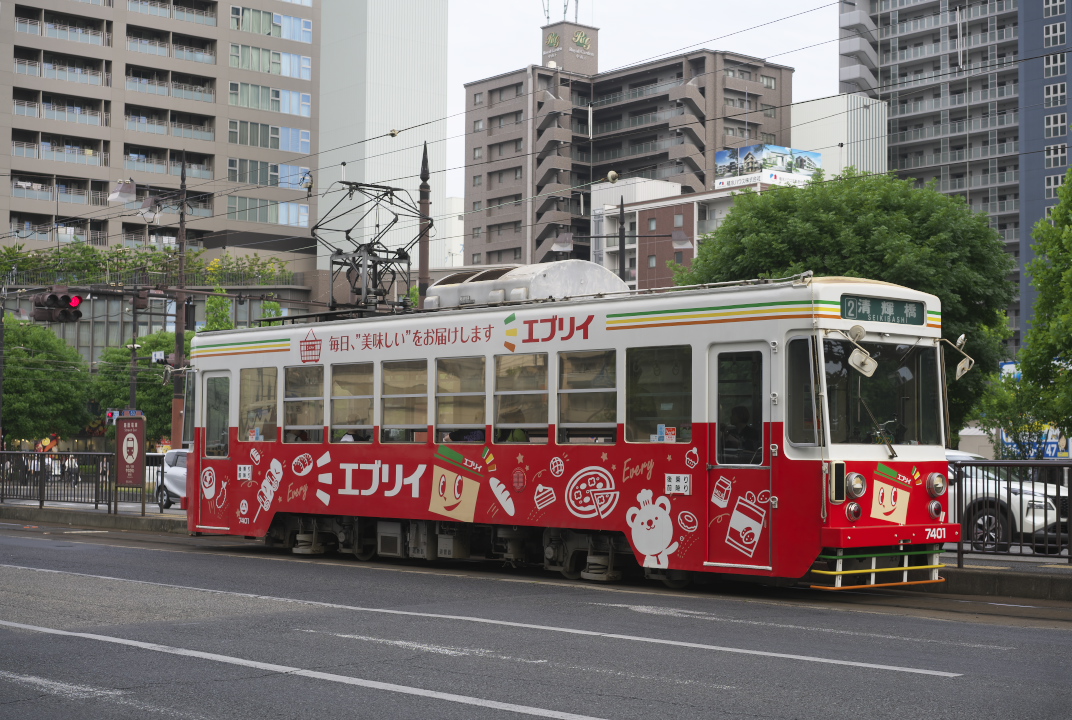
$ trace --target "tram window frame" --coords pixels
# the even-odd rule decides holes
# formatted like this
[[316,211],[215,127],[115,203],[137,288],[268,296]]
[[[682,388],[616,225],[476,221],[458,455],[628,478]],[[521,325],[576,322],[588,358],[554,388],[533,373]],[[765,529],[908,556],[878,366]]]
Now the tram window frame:
[[[716,360],[716,397],[717,425],[716,462],[720,465],[743,466],[762,466],[764,458],[763,394],[764,375],[766,371],[764,353],[757,350],[736,350],[718,353]],[[736,362],[751,362],[755,371],[751,377],[730,382],[723,379],[727,376],[725,361]],[[744,407],[749,416],[744,427],[732,433],[734,415],[740,417],[738,408]],[[739,446],[731,449],[730,438],[736,438]],[[744,447],[744,443],[755,444],[755,448]]]
[[[385,443],[426,443],[428,428],[428,359],[407,359],[409,360],[381,361],[381,377],[380,381],[381,395],[381,441]],[[420,392],[400,393],[389,393],[387,388],[393,367],[401,368],[407,365],[411,365],[414,378],[423,376],[423,383]],[[391,415],[400,411],[410,412],[415,418],[423,414],[423,423],[390,423]],[[389,408],[388,404],[402,400],[401,406]]]
[[[229,456],[230,409],[230,374],[210,376],[205,379],[205,444],[203,456],[207,458],[224,458]],[[212,388],[221,380],[223,387],[217,391]],[[222,443],[211,443],[214,436],[222,438]],[[218,425],[222,419],[222,433]]]
[[[819,388],[816,340],[810,336],[797,336],[789,339],[786,345],[786,374],[785,435],[786,441],[795,446],[804,447],[815,447],[823,445],[823,429],[822,408],[819,401]],[[808,421],[804,415],[800,415],[801,424],[797,424],[797,410],[807,411],[810,404],[811,430],[807,430]],[[806,355],[803,359],[795,356],[803,345]],[[797,434],[798,430],[804,433],[811,433],[810,441],[804,434]]]
[[[669,442],[692,442],[692,399],[693,383],[692,372],[693,350],[692,345],[673,345],[626,348],[625,410],[625,441],[636,443],[657,443],[668,442],[665,434],[660,435],[658,431],[660,424],[665,430],[673,427],[675,439]],[[682,380],[677,389],[667,388],[667,380],[660,381],[664,359],[671,363],[670,372],[674,377],[674,363],[682,363],[675,374]],[[671,410],[673,414],[662,415]]]
[[550,384],[549,353],[522,353],[495,356],[495,375],[493,435],[497,444],[532,443],[546,444],[548,440]]
[[[284,367],[283,421],[284,443],[324,443],[324,365],[303,365]],[[305,395],[291,394],[309,390],[318,385],[319,395]],[[300,378],[306,375],[319,375],[319,380],[306,381],[299,385]],[[313,413],[312,417],[300,417],[310,409]],[[309,421],[317,419],[317,414],[320,420],[316,424]]]
[[[616,444],[618,419],[617,406],[618,389],[617,384],[617,350],[610,349],[558,352],[558,422],[557,426],[558,444]],[[570,369],[572,364],[583,359],[595,360],[601,364],[593,370]],[[566,413],[575,412],[591,412],[588,422],[564,421]],[[599,395],[604,407],[588,408],[580,407],[583,403],[594,398]],[[606,420],[589,421],[600,413],[605,413],[611,408],[611,418]],[[595,383],[600,377],[604,377],[601,384]],[[585,380],[584,376],[591,376],[591,381]],[[569,378],[570,373],[577,377]],[[569,407],[577,404],[576,409]],[[603,361],[597,360],[602,355]],[[608,367],[610,372],[607,378]]]
[[[258,368],[244,368],[240,370],[239,395],[238,442],[275,442],[278,438],[278,367],[260,367]],[[263,390],[271,388],[271,397],[248,400],[247,396],[254,388],[254,382]],[[250,418],[250,412],[264,413],[260,417]],[[263,376],[260,382],[253,380],[258,374]],[[254,438],[250,438],[249,434],[251,430],[255,432]],[[270,383],[264,380],[270,376]]]
[[[331,368],[330,421],[330,438],[332,443],[357,443],[372,442],[375,428],[375,362],[355,363],[333,364]],[[340,390],[352,390],[354,385],[345,385],[336,380],[343,370],[354,368],[367,369],[367,386],[368,394],[344,394],[336,391]],[[339,410],[356,401],[366,401],[368,424],[353,424],[337,422]],[[353,418],[353,409],[349,417]],[[341,408],[337,403],[344,404]]]
[[[436,358],[436,378],[435,397],[436,403],[435,436],[438,443],[484,443],[486,439],[487,398],[486,389],[486,356],[481,356]],[[444,417],[444,413],[450,405],[456,411],[469,412],[479,407],[479,418],[471,422],[453,422]],[[457,366],[455,371],[448,370],[452,364]],[[479,403],[471,403],[470,399],[477,399]],[[448,384],[452,382],[460,384],[453,386]]]

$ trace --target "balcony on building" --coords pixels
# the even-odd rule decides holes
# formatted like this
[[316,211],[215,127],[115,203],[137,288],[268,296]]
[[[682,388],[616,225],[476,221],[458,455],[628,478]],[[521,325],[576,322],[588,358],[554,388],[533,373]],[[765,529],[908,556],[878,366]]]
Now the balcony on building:
[[594,124],[594,136],[606,136],[618,133],[630,132],[640,127],[653,126],[664,124],[668,125],[672,118],[684,115],[686,110],[682,107],[670,107],[666,108],[649,108],[642,110],[632,111],[599,121]]
[[161,2],[157,0],[126,0],[127,10],[133,12],[155,17],[171,18],[171,4],[167,2]]
[[168,111],[159,109],[127,104],[125,112],[125,129],[132,131],[158,135],[168,135]]
[[25,200],[38,200],[50,202],[54,202],[53,177],[24,173],[13,172],[11,176],[11,197]]
[[9,228],[17,240],[24,241],[54,242],[56,235],[54,231],[54,216],[19,211],[10,213]]
[[105,127],[110,126],[110,114],[104,110],[108,105],[107,101],[70,95],[44,92],[40,94],[40,114],[41,118],[82,125]]
[[46,10],[43,14],[43,21],[42,26],[43,36],[73,42],[104,47],[112,46],[111,35],[109,29],[110,23],[105,20],[78,15],[62,13]]
[[170,53],[169,33],[142,27],[127,25],[126,45],[127,50],[144,54],[162,57],[168,57]]
[[90,181],[85,179],[57,177],[55,179],[56,197],[60,203],[103,207],[108,205],[107,198],[109,193],[107,183],[98,181]]
[[874,73],[864,64],[858,62],[839,67],[839,80],[845,90],[849,92],[856,92],[875,93],[880,91],[880,84]]
[[218,2],[202,2],[198,0],[176,0],[172,7],[173,17],[177,20],[209,26],[217,26]]
[[176,33],[172,34],[172,54],[174,58],[207,64],[216,64],[216,43],[211,40],[190,35]]
[[214,116],[201,115],[171,111],[170,130],[172,136],[198,140],[215,141]]
[[36,157],[40,159],[80,165],[108,166],[109,162],[107,141],[46,133],[13,130],[13,155],[24,157]]
[[167,71],[132,65],[128,64],[125,80],[125,87],[127,91],[143,93],[148,95],[165,96],[169,95],[170,75]]
[[127,143],[124,148],[124,170],[161,174],[167,174],[167,150],[131,144]]
[[173,72],[171,76],[171,92],[173,97],[211,103],[215,103],[215,79],[187,73]]
[[[16,73],[40,76],[44,78],[79,84],[101,86],[111,86],[111,80],[104,61],[85,57],[45,51],[40,53],[31,50],[20,52],[21,48],[16,48]],[[31,54],[38,57],[29,58]],[[20,63],[24,58],[26,62]]]
[[[187,178],[213,179],[212,155],[200,153],[185,152]],[[182,151],[172,150],[170,154],[170,174],[177,176],[181,175],[182,157]]]
[[[597,95],[590,101],[594,109],[598,109],[615,105],[623,105],[628,103],[655,100],[662,96],[668,96],[671,89],[683,84],[684,80],[676,75],[672,77],[655,75],[644,78],[626,80],[618,79],[613,83],[605,83],[596,88]],[[574,98],[574,104],[584,106],[588,102],[578,103],[578,98]]]

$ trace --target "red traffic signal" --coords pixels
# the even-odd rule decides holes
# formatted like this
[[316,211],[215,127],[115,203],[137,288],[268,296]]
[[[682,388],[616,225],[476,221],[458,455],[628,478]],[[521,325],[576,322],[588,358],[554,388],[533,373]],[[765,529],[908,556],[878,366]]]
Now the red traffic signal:
[[60,286],[54,286],[50,292],[37,294],[32,297],[33,308],[32,313],[32,318],[37,321],[50,322],[74,322],[82,318],[82,312],[78,309],[85,299],[80,295],[66,293],[66,287]]

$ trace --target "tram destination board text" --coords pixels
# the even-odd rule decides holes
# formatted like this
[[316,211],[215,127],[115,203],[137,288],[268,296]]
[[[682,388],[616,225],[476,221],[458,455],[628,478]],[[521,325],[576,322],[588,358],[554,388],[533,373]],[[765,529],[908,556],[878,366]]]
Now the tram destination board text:
[[841,318],[853,320],[884,322],[911,325],[924,325],[926,320],[925,308],[923,303],[890,299],[848,295],[841,295]]

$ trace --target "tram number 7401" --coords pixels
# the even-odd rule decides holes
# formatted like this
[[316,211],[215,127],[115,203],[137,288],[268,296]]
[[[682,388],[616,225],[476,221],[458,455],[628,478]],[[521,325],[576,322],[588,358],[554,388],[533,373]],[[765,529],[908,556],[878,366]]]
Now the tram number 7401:
[[938,527],[936,528],[926,528],[926,540],[946,540],[946,528],[942,527]]

